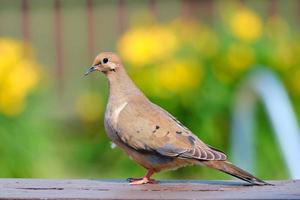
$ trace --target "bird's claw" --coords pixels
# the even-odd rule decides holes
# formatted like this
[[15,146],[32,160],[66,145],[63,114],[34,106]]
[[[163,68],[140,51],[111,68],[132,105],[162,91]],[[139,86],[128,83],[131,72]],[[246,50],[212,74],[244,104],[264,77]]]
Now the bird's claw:
[[144,177],[142,178],[128,178],[127,181],[128,181],[130,185],[134,185],[149,184],[155,184],[159,183],[159,181],[152,179],[146,178],[148,177]]

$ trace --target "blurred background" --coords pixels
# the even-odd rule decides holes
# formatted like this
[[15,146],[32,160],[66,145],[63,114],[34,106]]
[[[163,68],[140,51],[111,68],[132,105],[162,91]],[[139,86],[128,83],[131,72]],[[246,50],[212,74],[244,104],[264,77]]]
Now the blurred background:
[[[101,51],[119,52],[130,75],[136,83],[152,101],[160,105],[174,115],[205,142],[228,153],[229,159],[233,161],[232,119],[237,93],[252,72],[262,68],[270,71],[282,86],[289,98],[296,123],[300,120],[300,25],[300,0],[235,1],[186,0],[176,1],[148,0],[143,1],[133,0],[80,0],[76,1],[58,0],[41,1],[37,0],[0,0],[0,177],[80,178],[122,178],[143,176],[146,171],[133,162],[118,148],[112,149],[103,127],[103,117],[108,94],[108,85],[104,76],[98,73],[83,77],[86,68],[91,65],[94,58]],[[242,156],[253,151],[253,173],[264,179],[286,179],[291,177],[264,103],[257,101],[253,118],[256,125],[251,133],[254,139],[251,147],[237,153]],[[163,172],[153,177],[157,178],[192,179],[230,179],[227,175],[202,167],[188,167],[173,171]],[[299,154],[300,149],[291,153]],[[242,167],[244,163],[235,163]]]

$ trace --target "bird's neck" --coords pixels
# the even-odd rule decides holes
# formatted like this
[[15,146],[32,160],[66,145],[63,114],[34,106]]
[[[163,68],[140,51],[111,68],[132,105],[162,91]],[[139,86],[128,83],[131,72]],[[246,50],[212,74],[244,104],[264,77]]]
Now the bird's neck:
[[143,93],[141,92],[130,78],[123,67],[122,67],[120,68],[119,68],[115,71],[110,71],[107,75],[107,77],[109,81],[109,100],[110,102],[114,101],[115,103],[120,102],[128,101],[129,99],[130,98],[138,96],[144,97]]

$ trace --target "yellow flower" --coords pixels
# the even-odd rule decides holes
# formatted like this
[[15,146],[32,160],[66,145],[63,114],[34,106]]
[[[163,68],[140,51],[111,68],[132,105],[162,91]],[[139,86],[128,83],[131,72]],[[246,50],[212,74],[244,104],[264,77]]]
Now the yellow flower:
[[256,14],[256,13],[246,8],[242,8],[238,10],[237,10],[232,17],[230,23],[231,29],[234,35],[238,38],[242,40],[248,41],[250,42],[255,40],[261,36],[262,32],[262,23],[260,19]]
[[82,121],[87,122],[93,122],[98,120],[101,115],[101,114],[103,111],[103,104],[101,96],[97,93],[95,93],[89,92],[78,97],[75,104],[75,109],[79,116]]
[[253,64],[255,60],[255,56],[253,50],[253,49],[246,45],[242,44],[232,44],[229,48],[229,49],[226,56],[228,67],[230,67],[233,71],[234,72],[240,72],[245,70],[252,66],[250,65]]
[[0,39],[0,80],[11,70],[12,66],[14,66],[18,64],[22,59],[23,53],[23,46],[18,42],[14,40],[5,38]]
[[153,26],[149,27],[139,27],[131,29],[121,37],[118,46],[120,53],[125,60],[126,61],[136,66],[147,64],[150,62],[161,59],[171,54],[175,49],[177,45],[177,39],[175,35],[171,31],[164,27],[160,26]]
[[171,60],[173,61],[167,62],[161,66],[158,67],[156,71],[156,82],[159,86],[157,87],[162,87],[162,89],[173,92],[182,92],[196,87],[202,79],[203,73],[201,66],[198,64],[191,62],[180,61],[176,60]]
[[38,81],[39,76],[38,68],[39,66],[35,62],[32,56],[30,48],[22,43],[11,39],[6,39],[2,38],[4,39],[0,39],[0,113],[8,115],[15,115],[20,113],[24,109],[26,97],[30,91],[34,88]]
[[253,49],[249,46],[245,44],[239,43],[233,43],[224,54],[224,55],[217,59],[215,63],[213,64],[212,69],[214,74],[217,78],[217,79],[226,84],[230,83],[237,78],[237,76],[241,74],[243,72],[251,67],[255,62],[255,55]]

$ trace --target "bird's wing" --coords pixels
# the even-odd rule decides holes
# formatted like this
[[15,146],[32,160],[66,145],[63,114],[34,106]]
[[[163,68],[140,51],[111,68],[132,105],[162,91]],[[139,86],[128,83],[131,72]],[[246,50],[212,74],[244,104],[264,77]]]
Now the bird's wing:
[[129,146],[137,150],[146,151],[154,151],[165,156],[187,158],[202,160],[226,160],[226,155],[222,152],[215,149],[211,148],[200,140],[200,139],[178,121],[170,114],[166,111],[148,101],[141,99],[135,99],[127,103],[126,107],[120,112],[116,126],[117,133],[121,140]]

